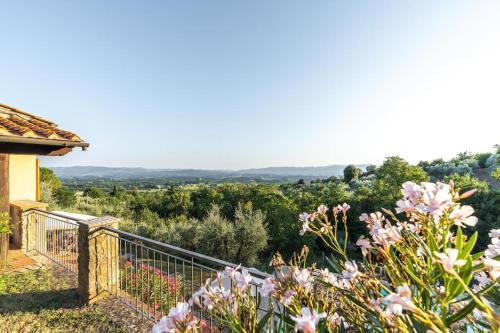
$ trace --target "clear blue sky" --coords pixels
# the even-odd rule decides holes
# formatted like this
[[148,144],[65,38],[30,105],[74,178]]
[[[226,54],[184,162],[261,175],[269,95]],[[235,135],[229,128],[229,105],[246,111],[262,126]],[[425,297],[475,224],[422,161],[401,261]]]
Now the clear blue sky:
[[411,161],[452,156],[462,150],[489,151],[492,145],[500,141],[500,2],[496,1],[206,1],[18,1],[0,2],[0,43],[0,101],[56,121],[61,127],[77,132],[92,145],[87,152],[76,151],[64,157],[43,159],[45,166],[89,165],[236,169],[240,168],[291,165],[298,166],[343,163],[380,163],[385,156],[398,154]]

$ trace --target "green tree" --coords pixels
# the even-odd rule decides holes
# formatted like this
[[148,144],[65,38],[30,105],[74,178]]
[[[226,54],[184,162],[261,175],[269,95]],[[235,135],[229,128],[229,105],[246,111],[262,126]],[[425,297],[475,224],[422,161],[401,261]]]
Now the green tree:
[[418,183],[429,180],[429,178],[425,171],[420,167],[411,165],[399,156],[394,156],[386,158],[384,162],[376,171],[377,180],[376,181],[372,193],[377,196],[376,198],[375,207],[386,207],[389,205],[393,205],[401,196],[401,184],[407,181],[412,181]]
[[58,189],[62,186],[61,182],[52,170],[48,168],[42,167],[40,167],[40,182],[44,182],[52,187],[53,191],[57,190]]
[[73,206],[76,204],[76,199],[74,191],[65,187],[60,187],[60,188],[56,190],[55,195],[57,202],[61,207],[65,208]]
[[90,197],[96,199],[100,198],[104,198],[106,195],[103,190],[95,186],[91,186],[91,187],[86,188],[83,193],[84,196]]
[[353,165],[348,165],[343,171],[344,177],[344,181],[348,183],[349,183],[353,180],[358,179],[361,173],[361,170],[355,166]]
[[202,235],[199,244],[199,251],[207,255],[216,257],[224,260],[231,261],[234,257],[236,249],[235,244],[235,229],[234,224],[221,215],[221,206],[213,205],[205,218],[201,221]]
[[188,215],[190,209],[192,205],[190,192],[179,187],[169,187],[161,199],[158,207],[157,205],[156,210],[160,216],[160,217],[164,218],[175,217],[181,215]]
[[264,224],[265,216],[259,209],[254,211],[250,205],[244,208],[240,203],[235,213],[234,227],[235,229],[235,252],[233,262],[240,263],[244,265],[251,266],[255,264],[258,258],[259,253],[267,246],[268,235]]

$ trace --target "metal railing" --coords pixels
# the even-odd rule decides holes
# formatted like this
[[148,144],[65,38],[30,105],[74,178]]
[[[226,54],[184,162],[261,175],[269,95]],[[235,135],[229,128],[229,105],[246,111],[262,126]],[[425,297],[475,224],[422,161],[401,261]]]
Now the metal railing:
[[[136,235],[108,227],[102,227],[101,230],[105,233],[108,256],[108,273],[107,286],[101,286],[124,303],[141,314],[145,318],[152,320],[157,320],[168,313],[169,309],[178,302],[187,301],[207,280],[214,281],[218,273],[227,266],[236,268],[235,264]],[[253,278],[251,285],[253,295],[257,295],[263,280],[269,275],[254,269],[247,269]],[[194,315],[205,322],[211,332],[221,328],[213,318],[200,310],[194,309]],[[230,280],[223,280],[223,287],[231,291],[233,286]],[[260,302],[260,310],[264,311],[268,308],[266,302]]]
[[53,262],[65,268],[69,272],[77,274],[78,270],[78,220],[59,214],[37,209],[32,209],[23,213],[22,217],[23,223],[30,224],[35,224],[28,230],[33,230],[32,234],[27,234],[28,251],[33,251],[47,258]]

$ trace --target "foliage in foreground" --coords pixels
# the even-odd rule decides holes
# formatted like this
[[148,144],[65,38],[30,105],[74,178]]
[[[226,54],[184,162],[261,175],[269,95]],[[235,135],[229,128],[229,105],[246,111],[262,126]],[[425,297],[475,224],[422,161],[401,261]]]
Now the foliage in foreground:
[[[307,247],[286,265],[279,254],[275,255],[271,263],[275,270],[274,275],[266,278],[256,296],[251,291],[252,276],[247,271],[229,267],[213,281],[209,281],[186,303],[180,303],[155,325],[153,333],[200,331],[203,322],[193,315],[192,309],[202,309],[217,319],[233,332],[288,332],[293,329],[307,333],[322,332],[342,332],[348,329],[355,332],[497,332],[500,327],[499,307],[500,251],[500,230],[490,230],[491,243],[485,252],[472,253],[477,237],[477,232],[467,239],[461,229],[473,226],[477,223],[473,208],[459,203],[473,194],[475,189],[461,194],[454,184],[405,182],[402,187],[403,199],[397,201],[396,214],[388,210],[361,215],[359,219],[367,225],[369,238],[362,237],[356,242],[363,254],[362,262],[351,261],[346,250],[348,237],[347,218],[348,204],[329,209],[322,204],[316,212],[300,214],[303,225],[301,234],[311,233],[321,239],[333,254],[330,264],[330,269],[307,265]],[[257,309],[260,303],[269,305],[265,315],[259,315]],[[234,287],[231,291],[224,288],[224,279],[229,279]]]

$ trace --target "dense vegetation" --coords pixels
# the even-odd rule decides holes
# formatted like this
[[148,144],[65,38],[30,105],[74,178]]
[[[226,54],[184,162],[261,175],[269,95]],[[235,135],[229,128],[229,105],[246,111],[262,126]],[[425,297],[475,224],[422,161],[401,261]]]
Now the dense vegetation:
[[412,165],[399,157],[388,157],[380,167],[369,166],[363,171],[350,164],[344,172],[344,178],[332,178],[283,184],[239,183],[172,185],[162,190],[129,190],[115,184],[109,191],[95,186],[83,188],[76,192],[62,185],[50,170],[42,169],[42,199],[55,208],[95,215],[111,215],[123,218],[121,228],[144,236],[230,261],[263,268],[272,254],[278,252],[287,257],[301,249],[306,243],[312,250],[311,260],[322,262],[323,250],[322,245],[309,236],[298,237],[300,223],[297,216],[302,212],[314,210],[322,202],[330,207],[346,201],[351,207],[349,226],[350,251],[357,256],[356,241],[365,230],[364,225],[356,218],[363,213],[374,211],[382,207],[393,209],[393,203],[401,197],[400,186],[405,181],[452,181],[464,190],[477,188],[480,192],[463,203],[475,206],[479,224],[467,231],[479,230],[478,247],[484,248],[488,242],[488,230],[500,227],[500,190],[475,177],[477,170],[489,170],[487,175],[494,174],[500,163],[500,148],[496,146],[496,152],[481,154],[462,153],[450,161],[438,160],[421,162],[417,165]]

